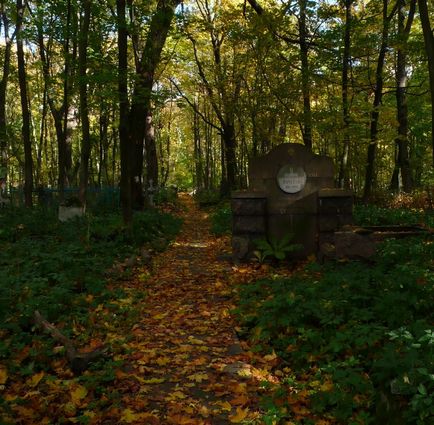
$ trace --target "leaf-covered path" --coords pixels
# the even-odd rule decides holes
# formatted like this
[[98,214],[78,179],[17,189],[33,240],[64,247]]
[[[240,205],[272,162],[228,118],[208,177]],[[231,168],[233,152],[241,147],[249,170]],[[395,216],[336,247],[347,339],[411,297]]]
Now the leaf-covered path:
[[131,353],[128,360],[129,372],[118,376],[122,387],[122,377],[127,381],[133,376],[139,383],[131,393],[125,396],[131,418],[143,423],[204,424],[213,424],[239,423],[243,420],[257,416],[257,393],[258,379],[263,379],[259,372],[249,365],[250,357],[241,347],[234,330],[234,323],[230,315],[234,269],[228,260],[221,259],[228,248],[228,239],[211,237],[206,214],[196,208],[191,198],[185,195],[182,199],[185,208],[183,229],[169,249],[155,258],[152,277],[146,281],[146,297],[141,309],[140,319],[132,327],[133,338],[129,342]]
[[0,424],[69,424],[82,423],[91,425],[146,424],[205,424],[213,425],[239,423],[261,424],[259,400],[262,381],[276,382],[270,372],[278,361],[274,355],[262,356],[253,354],[245,343],[239,341],[236,335],[236,324],[231,314],[235,301],[237,284],[264,276],[267,272],[266,267],[254,266],[235,267],[230,260],[230,245],[228,237],[217,238],[210,234],[207,214],[196,207],[190,196],[181,196],[183,225],[182,231],[166,251],[155,256],[151,264],[135,267],[133,274],[120,279],[108,277],[106,298],[90,295],[85,296],[84,317],[69,317],[68,323],[54,323],[56,327],[70,335],[81,352],[92,351],[103,344],[108,348],[108,354],[79,376],[74,376],[68,364],[62,345],[35,329],[27,345],[18,349],[5,367],[0,364]]

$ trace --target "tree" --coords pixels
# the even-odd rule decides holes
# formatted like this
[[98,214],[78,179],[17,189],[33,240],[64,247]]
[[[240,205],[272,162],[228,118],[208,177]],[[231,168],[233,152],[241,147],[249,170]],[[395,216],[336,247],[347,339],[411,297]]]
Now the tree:
[[87,81],[87,54],[89,31],[91,15],[92,0],[82,0],[81,20],[79,39],[79,82],[80,111],[82,134],[81,159],[80,166],[80,180],[79,197],[82,204],[85,205],[86,201],[86,195],[88,183],[89,169],[89,160],[91,152],[90,127],[89,121]]
[[407,45],[416,7],[416,0],[411,0],[406,23],[405,18],[407,13],[405,0],[398,0],[398,42],[396,72],[396,92],[397,110],[398,132],[396,140],[395,168],[393,172],[390,186],[392,190],[398,190],[402,189],[406,192],[410,192],[413,188],[413,181],[409,156],[409,142],[408,131],[409,133],[407,96],[406,94],[408,82],[406,67],[407,65]]
[[383,72],[388,45],[390,24],[397,10],[397,3],[395,3],[390,13],[388,13],[388,0],[382,0],[383,5],[382,10],[383,23],[380,46],[375,75],[374,98],[370,115],[370,139],[368,148],[364,190],[363,197],[366,202],[371,195],[374,181],[374,166],[378,140],[378,131],[380,112],[380,106],[382,102],[384,81],[383,78]]
[[18,72],[22,114],[22,132],[25,156],[24,167],[25,180],[24,189],[25,203],[26,207],[32,207],[33,175],[32,143],[31,136],[31,119],[29,105],[29,100],[27,88],[27,84],[25,59],[23,43],[23,35],[22,31],[23,23],[23,17],[25,8],[22,0],[17,0],[16,6],[17,8],[17,20],[16,25],[17,47]]
[[349,187],[348,168],[348,162],[350,143],[350,115],[348,94],[349,88],[349,73],[351,65],[350,53],[351,43],[352,10],[353,0],[344,0],[345,15],[344,36],[344,47],[342,63],[342,108],[343,130],[343,145],[338,178],[338,186],[342,188],[345,187]]
[[121,173],[120,187],[121,193],[121,204],[124,222],[129,225],[132,220],[132,188],[131,184],[132,150],[129,136],[128,115],[129,106],[128,95],[128,83],[127,79],[128,67],[128,38],[126,16],[126,4],[125,0],[117,0],[116,4],[117,12],[118,48],[118,83],[119,105],[119,127],[120,149]]
[[429,80],[430,84],[431,102],[431,127],[432,149],[432,163],[434,168],[434,30],[432,27],[430,20],[427,3],[427,0],[418,0],[420,19],[422,27],[425,44],[425,49],[428,61]]
[[8,158],[7,122],[6,113],[6,104],[7,90],[11,65],[11,51],[15,36],[15,31],[12,35],[10,32],[10,18],[8,15],[8,6],[6,1],[2,1],[0,4],[0,10],[1,22],[3,25],[2,31],[4,35],[5,46],[4,49],[2,75],[0,82],[0,179],[7,180]]
[[148,181],[153,180],[154,185],[158,184],[158,163],[152,119],[152,91],[155,80],[155,74],[160,63],[163,48],[169,32],[176,8],[182,0],[159,0],[150,21],[148,33],[142,49],[138,46],[134,45],[136,61],[136,71],[129,115],[129,134],[134,153],[131,157],[133,161],[131,168],[132,199],[135,207],[141,208],[143,204],[143,186],[142,182],[143,168],[143,149],[145,140],[146,148],[147,177]]

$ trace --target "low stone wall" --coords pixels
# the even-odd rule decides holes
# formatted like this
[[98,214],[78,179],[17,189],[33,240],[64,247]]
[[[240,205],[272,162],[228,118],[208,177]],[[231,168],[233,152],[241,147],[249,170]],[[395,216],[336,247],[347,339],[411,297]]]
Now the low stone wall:
[[247,260],[251,258],[255,247],[254,241],[265,237],[267,233],[267,201],[265,194],[256,192],[237,192],[233,194],[231,204],[233,215],[232,240],[232,248],[234,261]]

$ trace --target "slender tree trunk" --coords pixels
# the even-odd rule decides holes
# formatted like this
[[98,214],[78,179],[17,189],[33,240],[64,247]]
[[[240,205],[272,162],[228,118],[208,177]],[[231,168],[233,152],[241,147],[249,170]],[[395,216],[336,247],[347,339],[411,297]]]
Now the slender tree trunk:
[[397,110],[398,134],[395,143],[396,143],[395,166],[391,181],[390,188],[395,191],[401,189],[405,192],[411,192],[413,188],[413,181],[409,155],[409,139],[408,134],[409,130],[408,123],[408,109],[406,92],[407,90],[407,74],[406,70],[407,56],[407,42],[415,12],[416,0],[412,0],[410,4],[410,9],[408,13],[407,23],[405,23],[405,17],[407,13],[405,0],[398,0],[398,43],[396,73],[396,90]]
[[126,17],[126,4],[125,0],[117,0],[116,5],[117,5],[118,47],[118,81],[119,103],[119,136],[120,142],[121,174],[120,187],[121,203],[124,223],[131,226],[132,218],[132,198],[131,175],[132,158],[128,127],[128,108],[129,110],[127,77],[128,67],[128,37]]
[[80,29],[79,50],[79,84],[80,106],[80,112],[82,131],[82,143],[81,150],[80,173],[79,198],[82,205],[86,205],[86,197],[89,175],[89,159],[91,152],[90,130],[88,104],[87,81],[87,52],[89,31],[92,5],[91,0],[83,0],[82,3],[82,24]]
[[434,168],[434,39],[433,28],[430,22],[429,11],[428,12],[427,0],[418,0],[419,12],[421,21],[425,44],[425,48],[428,61],[429,79],[430,84],[431,100],[431,110],[432,116],[431,120],[432,128],[431,126],[432,149],[432,164]]
[[[199,189],[203,188],[203,173],[202,150],[201,145],[200,124],[200,120],[198,115],[194,109],[193,114],[193,124],[194,146],[195,173],[195,187]],[[196,105],[197,109],[200,105]]]
[[[36,20],[40,58],[42,63],[42,70],[45,84],[47,87],[47,101],[54,121],[58,150],[57,155],[58,177],[57,181],[59,193],[59,200],[62,201],[64,197],[64,189],[68,184],[71,173],[72,164],[71,153],[72,131],[75,123],[73,119],[69,119],[69,99],[72,89],[73,78],[71,74],[72,70],[70,66],[71,57],[69,45],[72,9],[71,0],[68,0],[67,7],[67,33],[64,46],[65,61],[64,70],[65,75],[63,89],[63,97],[61,106],[57,107],[53,95],[54,91],[51,83],[50,62],[50,57],[45,44],[45,37],[43,27],[43,17],[38,16]],[[74,59],[76,49],[74,44],[72,55]]]
[[[155,79],[155,71],[161,60],[161,56],[174,15],[175,9],[182,0],[168,0],[158,2],[157,9],[152,17],[146,41],[140,58],[137,62],[136,71],[136,77],[129,120],[130,133],[135,152],[135,157],[132,166],[132,195],[134,204],[140,208],[143,204],[143,191],[142,182],[144,141],[146,145],[146,160],[148,181],[152,178],[154,186],[158,184],[158,162],[156,152],[155,140],[153,136],[151,95]],[[136,57],[140,53],[135,51]]]
[[351,65],[350,57],[351,39],[352,13],[352,6],[353,0],[345,0],[345,21],[344,44],[344,48],[342,66],[342,107],[343,129],[343,149],[340,164],[338,180],[338,185],[340,188],[349,187],[348,167],[348,163],[350,144],[350,134],[349,130],[350,124],[350,116],[348,95],[349,85],[349,73]]
[[146,127],[145,128],[145,139],[146,165],[147,165],[146,169],[147,183],[149,184],[151,180],[154,186],[159,183],[158,162],[157,150],[155,132],[155,127],[153,121],[153,117],[152,112],[148,111],[145,118]]
[[98,174],[98,186],[102,187],[103,183],[102,182],[103,170],[105,173],[105,183],[107,186],[109,182],[108,173],[108,165],[107,160],[109,145],[108,135],[109,115],[107,111],[108,105],[106,105],[103,99],[101,99],[100,106],[99,129],[99,162],[100,164]]
[[236,145],[235,128],[234,124],[231,120],[230,122],[225,122],[224,124],[222,136],[223,145],[222,147],[224,160],[222,164],[222,174],[224,169],[225,171],[224,179],[222,175],[221,195],[226,197],[230,195],[230,191],[236,187],[237,166],[236,159]]
[[10,37],[9,30],[9,20],[4,9],[4,2],[2,2],[1,18],[3,22],[3,28],[5,44],[3,63],[3,70],[2,77],[0,81],[0,178],[6,183],[8,168],[8,145],[7,132],[6,109],[6,103],[7,87],[10,73],[11,53],[13,41],[13,37]]
[[302,87],[303,105],[303,141],[306,147],[312,149],[312,119],[311,106],[310,83],[309,58],[308,60],[309,48],[307,39],[308,35],[306,20],[306,11],[308,0],[299,0],[300,13],[299,20],[299,30],[300,52]]
[[17,22],[16,26],[17,40],[17,48],[18,70],[22,115],[22,131],[24,146],[24,155],[25,159],[24,164],[24,177],[25,181],[24,186],[25,207],[32,207],[33,173],[32,145],[31,140],[31,120],[27,87],[24,50],[22,34],[23,16],[25,9],[22,0],[17,0]]
[[376,153],[378,141],[378,128],[380,112],[380,106],[382,102],[383,92],[383,71],[388,42],[390,22],[396,12],[396,4],[390,15],[387,16],[388,0],[383,0],[383,24],[380,48],[376,71],[376,79],[372,109],[370,117],[370,143],[368,147],[364,192],[363,197],[364,201],[368,200],[372,193],[374,178],[374,172]]
[[47,88],[44,82],[44,88],[42,104],[41,123],[40,128],[38,149],[37,156],[36,184],[37,187],[42,186],[42,160],[44,148],[47,142],[46,137],[46,129],[47,125],[46,120],[48,106],[47,108]]

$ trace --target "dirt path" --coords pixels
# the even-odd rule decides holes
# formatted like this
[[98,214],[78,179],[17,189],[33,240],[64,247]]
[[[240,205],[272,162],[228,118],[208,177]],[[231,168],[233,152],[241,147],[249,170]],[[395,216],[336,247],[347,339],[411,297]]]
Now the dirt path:
[[190,197],[184,195],[181,199],[185,207],[184,224],[181,232],[169,249],[155,258],[152,277],[145,282],[147,293],[140,320],[132,327],[131,354],[127,360],[130,370],[125,375],[125,379],[134,375],[140,383],[133,392],[123,399],[124,406],[131,406],[131,418],[134,423],[165,424],[220,424],[239,423],[249,418],[253,424],[259,416],[257,396],[259,381],[264,379],[263,373],[251,366],[251,355],[242,349],[234,330],[235,325],[229,312],[232,308],[232,282],[234,278],[234,269],[229,261],[218,260],[228,247],[228,238],[213,238],[209,232],[209,223],[205,213],[197,209]]

